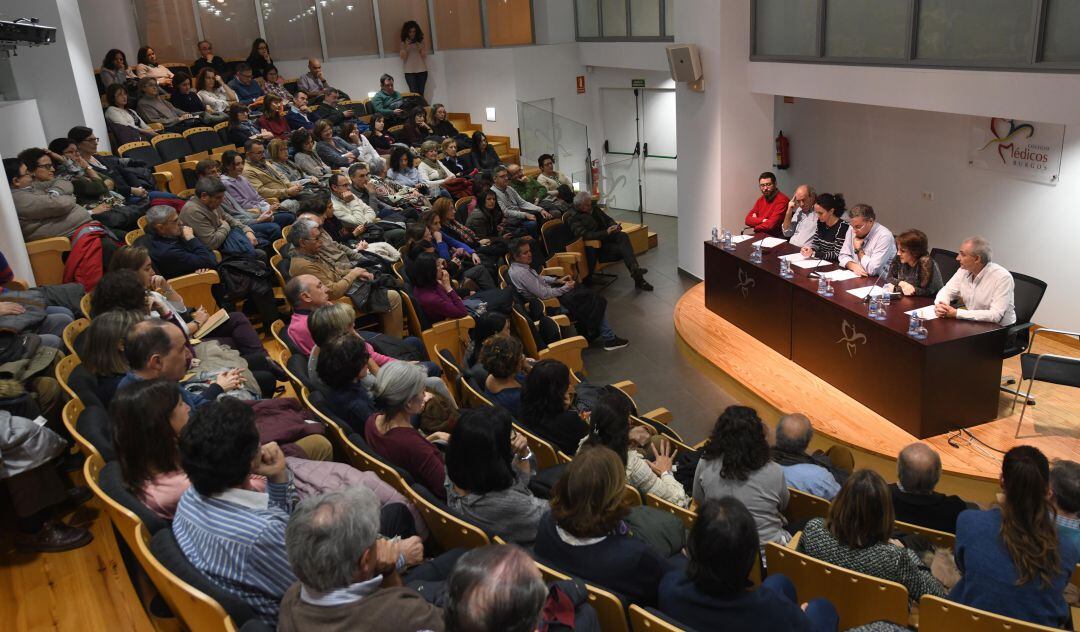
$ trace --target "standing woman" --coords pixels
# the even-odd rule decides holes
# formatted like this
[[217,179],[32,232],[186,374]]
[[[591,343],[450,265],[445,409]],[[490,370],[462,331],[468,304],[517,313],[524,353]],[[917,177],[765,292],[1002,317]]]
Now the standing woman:
[[426,85],[428,74],[426,63],[426,50],[423,43],[424,35],[422,30],[416,21],[410,20],[403,24],[401,35],[401,46],[399,54],[403,62],[404,71],[407,84],[411,92],[415,92],[423,97]]
[[962,512],[957,519],[955,560],[962,577],[948,596],[950,600],[1003,615],[1052,627],[1063,627],[1069,622],[1070,610],[1062,594],[1078,561],[1078,552],[1055,525],[1055,512],[1049,500],[1049,465],[1046,456],[1035,447],[1017,446],[1008,451],[1003,459],[1001,479],[1003,490],[1000,506],[985,511],[971,510]]
[[817,216],[816,232],[809,245],[802,247],[801,254],[806,257],[817,258],[834,263],[838,263],[839,253],[844,243],[849,224],[841,218],[845,210],[845,200],[840,193],[835,194],[823,193],[818,197],[814,206],[814,211]]
[[247,59],[247,64],[251,67],[253,78],[260,78],[264,77],[266,72],[269,67],[274,66],[274,62],[270,54],[267,42],[261,38],[256,38],[253,42],[249,55]]

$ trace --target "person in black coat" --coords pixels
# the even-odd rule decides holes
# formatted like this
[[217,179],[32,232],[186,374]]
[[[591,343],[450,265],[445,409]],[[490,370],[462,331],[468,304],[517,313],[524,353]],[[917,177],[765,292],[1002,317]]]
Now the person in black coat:
[[202,69],[208,67],[213,69],[219,76],[224,76],[226,69],[226,65],[224,60],[219,56],[213,54],[213,45],[207,40],[203,40],[198,43],[199,58],[191,64],[192,73],[197,76]]
[[483,132],[478,130],[472,136],[473,149],[467,156],[469,170],[474,169],[481,172],[490,172],[501,163],[501,161],[495,149],[489,144],[486,136]]
[[270,54],[267,42],[261,38],[256,38],[253,42],[250,53],[246,61],[251,68],[253,78],[259,78],[264,77],[266,71],[269,67],[274,66],[274,62]]
[[556,360],[543,360],[536,363],[525,379],[521,396],[521,420],[527,429],[553,444],[558,450],[567,454],[575,454],[581,439],[589,432],[589,426],[582,419],[578,412],[570,407],[573,396],[570,390],[570,371],[566,365]]
[[196,238],[191,228],[180,224],[178,215],[173,207],[155,206],[148,209],[146,235],[140,245],[144,245],[148,251],[155,270],[166,278],[173,278],[193,273],[201,269],[216,268],[217,262],[215,255],[202,241]]

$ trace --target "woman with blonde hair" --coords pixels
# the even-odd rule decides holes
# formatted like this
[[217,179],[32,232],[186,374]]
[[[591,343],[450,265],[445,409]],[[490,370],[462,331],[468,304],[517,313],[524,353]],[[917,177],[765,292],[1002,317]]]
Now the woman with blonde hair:
[[572,460],[552,490],[551,511],[540,520],[534,550],[537,559],[562,571],[621,594],[630,602],[645,606],[656,606],[657,592],[661,578],[676,567],[644,541],[633,536],[624,520],[631,510],[624,492],[627,484],[625,467],[616,453],[603,446],[586,448]]
[[317,183],[318,179],[313,176],[306,175],[289,157],[288,151],[289,145],[288,141],[275,138],[268,143],[266,153],[268,166],[275,174],[292,185],[298,184],[302,186]]

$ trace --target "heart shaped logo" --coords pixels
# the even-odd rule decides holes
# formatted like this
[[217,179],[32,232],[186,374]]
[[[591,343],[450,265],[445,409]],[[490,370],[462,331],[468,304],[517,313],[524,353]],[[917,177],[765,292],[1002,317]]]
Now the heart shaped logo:
[[999,156],[1004,164],[1008,164],[1006,157],[1007,150],[1013,149],[1014,143],[1010,143],[1008,144],[999,144],[997,148],[998,150]]
[[1026,132],[1026,138],[1031,138],[1035,131],[1033,126],[1029,123],[1024,123],[1017,125],[1015,119],[1007,119],[994,117],[990,119],[990,130],[993,138],[984,145],[980,150],[984,150],[991,145],[995,143],[1003,143],[1008,141],[1019,134]]

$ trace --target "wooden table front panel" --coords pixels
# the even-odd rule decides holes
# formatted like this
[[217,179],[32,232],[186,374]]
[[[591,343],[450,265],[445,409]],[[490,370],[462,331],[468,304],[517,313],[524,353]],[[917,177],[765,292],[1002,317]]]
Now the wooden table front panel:
[[740,244],[741,256],[726,251],[709,243],[705,243],[705,299],[707,308],[788,358],[791,358],[791,298],[794,287],[778,274],[778,262],[766,260],[763,266],[756,265],[744,259],[749,249],[748,243]]

